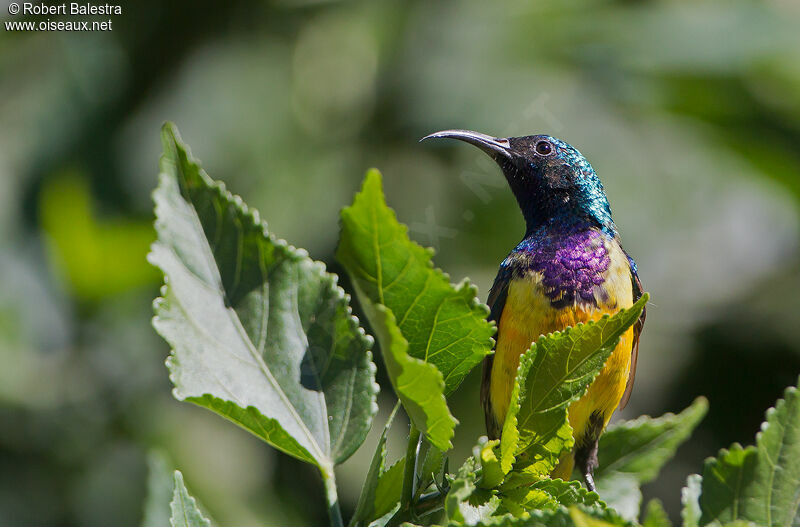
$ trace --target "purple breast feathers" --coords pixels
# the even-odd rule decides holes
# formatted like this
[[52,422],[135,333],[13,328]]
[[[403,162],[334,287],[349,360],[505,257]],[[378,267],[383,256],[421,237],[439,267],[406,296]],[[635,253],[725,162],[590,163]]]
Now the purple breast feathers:
[[525,271],[534,271],[542,274],[542,284],[552,305],[558,308],[579,303],[597,304],[596,293],[603,300],[607,295],[601,286],[610,264],[610,257],[604,239],[605,235],[595,230],[584,230],[576,232],[561,234],[551,234],[545,237],[525,239],[512,253],[516,274]]

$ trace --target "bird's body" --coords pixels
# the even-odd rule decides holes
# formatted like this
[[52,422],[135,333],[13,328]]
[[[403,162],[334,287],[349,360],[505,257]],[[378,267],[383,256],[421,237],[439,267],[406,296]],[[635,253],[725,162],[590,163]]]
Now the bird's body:
[[[635,263],[622,248],[600,180],[584,157],[570,145],[547,135],[502,139],[464,131],[446,131],[432,136],[457,138],[478,146],[498,162],[516,197],[526,221],[526,235],[502,263],[489,295],[490,317],[497,323],[495,354],[485,359],[481,397],[485,412],[487,431],[490,438],[499,438],[507,412],[520,358],[540,336],[601,317],[631,306],[642,294]],[[576,461],[590,489],[594,488],[592,473],[596,465],[597,441],[616,408],[629,397],[635,371],[639,337],[644,321],[644,313],[639,321],[624,334],[602,370],[584,395],[569,407],[569,419],[576,440],[573,452],[561,460],[552,476],[568,480]]]
[[[633,304],[634,293],[629,260],[616,239],[592,228],[582,228],[570,233],[554,232],[528,237],[514,249],[503,262],[491,295],[498,331],[495,353],[487,362],[485,402],[487,429],[490,436],[499,437],[507,411],[520,357],[540,336],[584,322],[593,321]],[[617,407],[627,386],[631,365],[633,328],[625,333],[603,369],[585,395],[569,408],[569,420],[574,431],[577,449],[593,444]],[[568,480],[572,470],[572,457],[564,461],[555,475]],[[499,289],[505,289],[505,300],[500,299]]]

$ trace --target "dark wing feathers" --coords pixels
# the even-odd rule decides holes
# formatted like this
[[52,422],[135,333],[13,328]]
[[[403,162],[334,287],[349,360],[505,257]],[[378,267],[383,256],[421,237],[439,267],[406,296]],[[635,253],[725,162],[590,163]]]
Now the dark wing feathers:
[[[494,321],[497,327],[497,332],[495,336],[495,344],[499,339],[499,323],[506,301],[511,274],[511,270],[502,266],[495,279],[487,300],[490,310],[489,320]],[[499,439],[502,428],[502,424],[496,422],[490,399],[490,391],[491,373],[494,355],[490,354],[484,359],[483,366],[480,396],[484,410],[487,434],[490,439]]]
[[[631,354],[631,364],[625,391],[620,402],[619,409],[624,409],[630,398],[633,388],[638,358],[638,352],[640,336],[646,319],[646,306],[642,311],[639,319],[633,324],[633,344]],[[643,293],[642,285],[638,275],[636,264],[632,258],[626,254],[630,264],[632,280],[633,294],[633,302],[639,301]]]

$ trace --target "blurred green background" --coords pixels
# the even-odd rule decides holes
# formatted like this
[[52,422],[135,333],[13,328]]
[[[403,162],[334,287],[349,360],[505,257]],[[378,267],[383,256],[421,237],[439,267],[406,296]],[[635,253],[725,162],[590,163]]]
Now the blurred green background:
[[[150,193],[156,183],[160,123],[172,119],[209,173],[262,212],[273,232],[340,271],[334,260],[338,210],[349,202],[368,166],[383,170],[388,199],[415,239],[438,250],[436,261],[456,281],[469,275],[485,297],[499,262],[523,234],[522,219],[498,169],[476,150],[455,142],[417,144],[419,137],[444,128],[467,128],[496,135],[554,134],[581,148],[603,179],[627,250],[637,259],[645,289],[652,293],[633,398],[623,417],[681,410],[699,393],[709,397],[712,408],[702,427],[645,495],[661,497],[676,520],[681,487],[689,473],[702,471],[702,459],[734,441],[751,444],[765,410],[800,373],[800,254],[798,247],[800,180],[800,3],[793,0],[490,2],[373,1],[160,2],[143,0],[126,4],[107,33],[0,32],[0,526],[136,526],[141,520],[148,450],[158,448],[185,474],[188,485],[222,526],[315,525],[326,520],[317,474],[204,410],[172,400],[164,360],[169,350],[150,328],[151,301],[157,294],[161,276],[144,261],[153,233]],[[459,465],[483,430],[477,375],[471,375],[451,403],[461,423],[452,465]],[[373,433],[363,448],[338,470],[345,516],[352,510],[376,437]],[[389,448],[399,457],[405,430],[400,422]],[[388,389],[382,393],[378,429],[393,401]],[[25,19],[9,16],[6,0],[0,2],[2,21]]]

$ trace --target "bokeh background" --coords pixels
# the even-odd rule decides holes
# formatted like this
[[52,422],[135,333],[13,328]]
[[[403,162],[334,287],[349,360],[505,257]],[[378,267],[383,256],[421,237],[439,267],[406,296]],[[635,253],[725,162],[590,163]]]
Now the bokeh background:
[[[484,299],[498,264],[524,232],[519,212],[499,172],[479,151],[457,142],[417,143],[422,135],[445,128],[467,128],[501,136],[549,132],[579,147],[603,178],[626,249],[637,259],[645,289],[652,292],[634,396],[622,417],[678,411],[698,395],[707,395],[712,409],[697,433],[644,495],[662,498],[675,520],[685,476],[702,470],[702,459],[735,441],[751,444],[765,410],[800,373],[800,253],[798,249],[800,191],[800,3],[790,0],[502,2],[349,1],[169,2],[142,0],[125,4],[110,33],[0,32],[0,526],[135,526],[141,522],[148,452],[156,448],[184,473],[189,486],[221,526],[316,525],[325,521],[320,484],[314,470],[274,451],[206,410],[172,400],[164,360],[169,350],[150,328],[151,306],[161,278],[144,260],[153,235],[150,193],[156,184],[160,124],[172,119],[209,173],[261,211],[274,233],[305,249],[336,271],[337,210],[350,202],[368,166],[383,170],[388,200],[419,242],[437,248],[436,263],[457,281],[470,276]],[[478,401],[478,375],[470,376],[451,403],[461,422],[452,464],[459,465],[483,430]],[[374,433],[361,451],[338,470],[345,515],[352,511],[375,439]],[[382,393],[379,429],[393,400],[389,389]],[[402,449],[403,422],[389,444],[397,457]],[[26,19],[8,15],[8,0],[1,0],[2,22]]]

